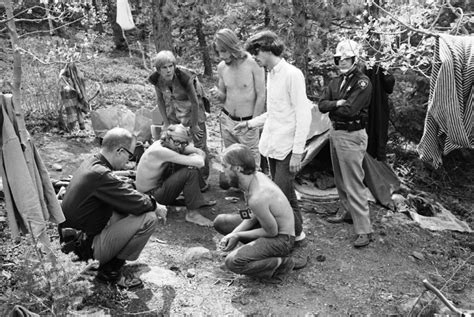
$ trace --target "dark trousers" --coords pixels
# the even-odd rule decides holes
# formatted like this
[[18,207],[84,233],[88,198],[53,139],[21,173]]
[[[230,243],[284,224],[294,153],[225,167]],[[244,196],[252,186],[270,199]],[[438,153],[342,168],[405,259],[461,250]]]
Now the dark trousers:
[[302,217],[298,203],[293,182],[295,178],[294,174],[290,172],[289,165],[291,157],[291,152],[283,160],[279,160],[271,158],[269,158],[270,172],[273,180],[279,187],[283,192],[289,201],[291,206],[293,210],[295,221],[295,235],[299,236],[303,230],[303,224]]
[[148,192],[150,194],[154,197],[157,202],[163,205],[173,205],[181,192],[183,192],[185,203],[188,210],[192,210],[197,209],[204,205],[205,201],[200,190],[200,186],[202,179],[199,169],[182,166],[176,166],[177,170],[173,171],[171,175],[162,182],[162,185]]

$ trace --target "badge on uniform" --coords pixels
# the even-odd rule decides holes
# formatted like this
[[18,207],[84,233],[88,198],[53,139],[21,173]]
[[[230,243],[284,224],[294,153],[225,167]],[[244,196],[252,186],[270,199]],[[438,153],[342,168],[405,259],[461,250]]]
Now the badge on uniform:
[[358,85],[361,89],[365,89],[368,85],[368,80],[364,79],[360,79],[357,84],[358,84]]

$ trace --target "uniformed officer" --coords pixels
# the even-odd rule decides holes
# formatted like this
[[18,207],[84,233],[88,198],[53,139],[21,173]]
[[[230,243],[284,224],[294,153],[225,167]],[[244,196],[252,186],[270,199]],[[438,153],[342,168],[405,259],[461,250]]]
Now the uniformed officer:
[[352,220],[357,237],[352,244],[356,247],[362,247],[368,245],[372,239],[372,228],[369,215],[369,207],[367,197],[367,188],[363,182],[364,172],[362,165],[367,146],[367,134],[365,128],[368,116],[368,108],[370,103],[372,87],[369,78],[360,71],[357,65],[359,53],[359,45],[351,40],[343,40],[337,46],[334,61],[342,74],[331,81],[321,97],[319,104],[320,111],[324,113],[328,112],[334,128],[330,133],[330,143],[331,157],[336,185],[341,202],[341,206],[335,216],[327,219],[330,223],[337,223]]

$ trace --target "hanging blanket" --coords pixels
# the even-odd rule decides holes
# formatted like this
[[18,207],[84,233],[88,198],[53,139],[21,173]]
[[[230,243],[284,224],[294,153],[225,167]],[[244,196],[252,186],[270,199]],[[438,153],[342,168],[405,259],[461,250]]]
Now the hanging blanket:
[[431,163],[437,169],[442,163],[442,156],[447,154],[456,149],[463,148],[474,148],[473,122],[474,76],[474,36],[461,36],[441,35],[437,40],[430,83],[430,92],[423,136],[417,148],[421,159]]

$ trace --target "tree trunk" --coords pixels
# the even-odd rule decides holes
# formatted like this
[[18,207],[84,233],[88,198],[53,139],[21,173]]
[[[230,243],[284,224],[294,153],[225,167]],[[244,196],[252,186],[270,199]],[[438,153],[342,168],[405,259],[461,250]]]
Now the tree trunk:
[[171,27],[171,20],[162,14],[163,7],[167,4],[167,0],[152,0],[152,15],[153,13],[152,22],[153,37],[154,41],[156,50],[158,52],[162,50],[169,50],[174,53],[172,42]]
[[22,74],[21,59],[21,55],[18,50],[18,35],[15,24],[14,20],[13,9],[13,5],[11,0],[5,0],[5,9],[8,21],[7,26],[10,36],[11,43],[13,52],[13,87],[12,91],[13,95],[13,103],[17,110],[21,110],[21,80]]
[[308,71],[308,46],[307,23],[306,0],[293,0],[293,4],[294,12],[293,14],[294,22],[293,30],[295,39],[294,56],[296,65],[303,73],[306,78]]
[[264,13],[264,24],[265,28],[268,28],[270,26],[271,18],[271,14],[270,7],[267,3],[265,6]]
[[212,77],[212,66],[211,62],[208,48],[205,36],[203,32],[203,26],[202,21],[200,17],[197,17],[195,23],[195,29],[199,44],[199,48],[200,48],[204,66],[204,75],[208,77]]
[[116,22],[117,7],[116,6],[116,0],[108,0],[104,1],[107,7],[107,19],[110,24],[112,28],[113,34],[113,39],[115,46],[116,50],[127,50],[128,46],[126,40],[123,35],[123,32],[120,26]]

